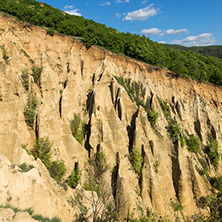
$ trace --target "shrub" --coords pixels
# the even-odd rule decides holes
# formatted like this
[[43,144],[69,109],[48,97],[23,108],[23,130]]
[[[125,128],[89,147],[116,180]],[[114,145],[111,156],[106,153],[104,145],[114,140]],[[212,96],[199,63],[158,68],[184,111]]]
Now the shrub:
[[218,141],[213,139],[212,139],[211,138],[209,147],[209,151],[208,155],[210,159],[212,164],[215,166],[217,166],[220,156],[220,154],[218,152],[218,146],[219,148]]
[[81,121],[80,116],[76,114],[75,113],[73,118],[70,122],[70,127],[72,134],[79,143],[82,144],[82,142],[85,136],[86,132],[86,126],[85,122]]
[[169,133],[170,133],[171,138],[173,142],[176,142],[179,138],[181,134],[181,129],[179,125],[176,120],[170,120],[170,122],[168,124],[168,128],[167,128]]
[[213,179],[213,187],[219,191],[222,192],[222,176],[220,176]]
[[147,110],[147,116],[150,123],[152,127],[156,124],[159,116],[159,113],[158,113],[153,110],[149,110],[148,112]]
[[0,101],[4,100],[2,98],[2,94],[0,92]]
[[78,167],[76,170],[74,169],[68,180],[68,184],[71,188],[75,189],[77,186],[81,181],[81,176],[82,174],[80,169]]
[[52,145],[52,143],[47,139],[49,138],[43,138],[39,139],[36,139],[36,141],[33,147],[34,148],[30,150],[30,152],[34,157],[35,159],[39,158],[47,168],[48,170],[50,167],[51,163],[50,159],[51,157],[51,153],[50,153]]
[[206,167],[202,170],[201,175],[206,175],[208,172],[208,168]]
[[28,69],[23,69],[22,71],[21,80],[22,78],[22,83],[26,91],[30,90],[29,89],[29,74],[27,70]]
[[187,146],[189,151],[192,152],[198,152],[200,148],[200,140],[199,138],[194,136],[193,134],[187,142]]
[[60,161],[56,160],[58,161],[53,161],[50,165],[49,171],[52,178],[53,178],[57,181],[61,181],[62,178],[66,172],[66,170],[67,170],[65,165],[64,162]]
[[4,44],[0,46],[3,51],[3,59],[4,59],[7,64],[9,59],[9,58],[7,50],[5,49],[5,45]]
[[40,67],[34,66],[30,69],[32,69],[32,74],[31,75],[33,76],[35,84],[36,82],[39,87],[40,85],[40,81],[41,75],[43,68],[44,67]]
[[27,165],[26,163],[22,163],[24,164],[19,165],[19,167],[22,171],[23,172],[27,172],[33,168],[35,167],[32,165]]
[[28,126],[33,127],[34,125],[34,123],[36,112],[37,107],[38,103],[36,96],[32,95],[29,95],[27,101],[26,105],[24,109],[24,112],[25,120]]
[[53,36],[54,36],[54,31],[52,29],[48,29],[47,32],[48,35]]
[[167,98],[165,101],[162,101],[158,96],[158,99],[160,106],[163,111],[163,112],[166,117],[170,117],[170,111],[168,102]]
[[104,173],[109,169],[109,165],[108,165],[106,156],[104,152],[101,147],[100,151],[97,151],[94,155],[89,161],[89,164],[92,166],[96,177],[98,177],[102,175]]
[[171,205],[174,209],[174,211],[179,211],[183,210],[183,206],[180,204],[178,200],[174,201],[171,199]]
[[132,166],[136,174],[140,177],[142,174],[143,163],[144,159],[143,161],[143,157],[140,153],[138,149],[133,149],[129,156],[129,159]]

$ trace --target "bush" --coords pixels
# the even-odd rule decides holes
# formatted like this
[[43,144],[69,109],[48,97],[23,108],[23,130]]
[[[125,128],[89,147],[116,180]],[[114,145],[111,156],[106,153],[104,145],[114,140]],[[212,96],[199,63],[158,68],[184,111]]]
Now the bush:
[[132,166],[136,174],[140,177],[142,175],[143,161],[144,161],[143,157],[138,150],[139,149],[133,149],[129,156],[129,159]]
[[65,165],[64,162],[60,161],[56,160],[58,161],[53,161],[50,166],[49,170],[51,177],[55,179],[57,181],[61,181],[62,178],[66,172],[66,170],[67,170]]
[[72,134],[77,141],[81,144],[82,144],[84,138],[86,133],[86,126],[85,122],[81,121],[80,116],[76,114],[75,113],[73,118],[70,122],[70,127]]
[[27,70],[28,69],[23,69],[22,71],[21,80],[22,78],[22,83],[26,91],[30,90],[29,89],[29,74]]
[[169,133],[170,133],[171,138],[173,142],[179,141],[178,140],[181,134],[181,129],[179,125],[176,120],[170,120],[169,125],[168,123],[168,128],[167,128]]
[[89,163],[93,168],[95,176],[98,177],[102,175],[104,173],[109,169],[109,165],[108,165],[106,156],[104,152],[101,147],[101,150],[96,152],[96,153],[89,161]]
[[3,59],[4,59],[7,64],[9,59],[9,58],[7,50],[5,49],[5,45],[4,44],[0,46],[3,51]]
[[50,162],[51,157],[51,153],[50,153],[52,145],[52,143],[47,139],[49,138],[43,138],[39,139],[36,139],[36,141],[33,147],[34,148],[30,150],[30,153],[35,157],[33,158],[37,159],[39,158],[47,168],[48,169],[49,169],[51,165],[51,160]]
[[22,171],[23,172],[27,172],[33,168],[35,167],[32,165],[27,165],[26,163],[22,163],[24,164],[19,165],[19,167]]
[[159,116],[159,113],[158,113],[153,110],[149,110],[148,112],[147,110],[147,116],[150,123],[152,127],[156,124]]
[[222,176],[220,176],[213,179],[213,187],[219,191],[222,192]]
[[189,151],[192,152],[198,152],[200,148],[200,140],[199,138],[194,136],[193,134],[187,142],[187,146]]
[[202,170],[201,175],[206,175],[208,172],[208,168],[206,167]]
[[81,176],[82,174],[80,169],[78,167],[76,170],[74,169],[68,180],[68,184],[71,188],[75,189],[77,186],[81,181]]
[[220,156],[220,154],[218,152],[218,146],[219,148],[218,141],[213,139],[212,139],[211,138],[209,147],[209,151],[208,155],[210,159],[212,164],[215,166],[217,166]]
[[37,107],[38,103],[36,96],[32,95],[29,95],[27,101],[26,106],[24,108],[24,112],[25,120],[28,126],[29,126],[33,128],[34,124],[34,123],[36,112]]
[[32,69],[32,74],[31,75],[33,76],[35,84],[36,82],[39,87],[40,85],[40,81],[41,75],[43,68],[44,67],[40,67],[34,66],[30,69]]
[[174,211],[179,211],[183,210],[183,206],[180,204],[178,200],[173,201],[171,198],[171,205],[174,209]]
[[53,37],[54,35],[54,31],[52,29],[48,29],[47,32],[47,34]]

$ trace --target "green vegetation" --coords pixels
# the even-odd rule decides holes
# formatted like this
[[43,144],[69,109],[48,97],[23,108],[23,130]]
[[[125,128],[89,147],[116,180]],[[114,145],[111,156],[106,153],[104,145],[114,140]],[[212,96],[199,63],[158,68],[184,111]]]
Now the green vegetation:
[[5,49],[5,45],[4,44],[0,46],[1,50],[2,48],[3,54],[3,58],[7,64],[9,59],[9,58],[7,50]]
[[149,97],[147,97],[146,101],[144,104],[145,96],[145,88],[144,88],[142,83],[132,82],[131,83],[131,79],[123,79],[122,77],[118,77],[114,76],[118,83],[124,87],[128,95],[132,102],[134,102],[138,105],[136,106],[142,106],[145,110],[147,114],[147,117],[152,127],[153,126],[157,123],[157,122],[159,114],[153,110],[151,109],[150,104],[151,102]]
[[47,217],[43,217],[42,215],[38,214],[37,215],[33,215],[32,218],[41,222],[61,222],[61,219],[57,217],[54,217],[51,219]]
[[34,79],[34,81],[38,86],[40,86],[40,82],[41,74],[43,70],[43,67],[40,67],[34,66],[31,68],[32,70],[31,76],[32,75]]
[[32,127],[33,129],[34,123],[36,112],[37,107],[38,103],[37,99],[35,95],[29,94],[26,105],[24,108],[24,112],[25,120],[28,126]]
[[36,139],[34,146],[33,144],[33,149],[30,150],[31,155],[33,155],[35,159],[37,159],[39,158],[45,166],[49,169],[51,164],[51,155],[50,151],[51,151],[52,144],[49,140],[48,138],[39,138],[41,139]]
[[63,177],[66,172],[66,170],[67,170],[65,165],[64,162],[60,161],[56,160],[58,161],[52,161],[52,162],[49,168],[50,176],[56,180],[57,181],[61,181]]
[[160,106],[163,111],[164,114],[167,118],[170,117],[170,111],[168,102],[167,98],[165,101],[162,101],[158,96],[158,99]]
[[23,69],[22,71],[21,80],[24,87],[27,92],[29,89],[29,74],[27,69]]
[[169,221],[166,216],[162,217],[163,216],[158,216],[157,214],[153,213],[151,209],[147,208],[145,212],[144,212],[143,208],[139,205],[138,207],[137,205],[137,210],[135,207],[134,210],[135,210],[137,214],[137,218],[136,219],[133,213],[132,214],[127,216],[128,217],[124,219],[124,221],[133,222],[152,222],[156,221],[161,222],[167,222]]
[[155,169],[155,173],[157,173],[158,175],[160,163],[157,159],[157,161],[155,161],[154,168]]
[[183,210],[183,206],[180,204],[178,200],[173,201],[171,197],[170,202],[171,200],[171,205],[174,209],[174,211],[179,211]]
[[171,138],[174,143],[178,141],[179,140],[182,147],[186,144],[186,139],[179,125],[176,120],[170,119],[168,125],[167,129],[170,134]]
[[222,59],[222,46],[220,45],[203,46],[199,46],[187,47],[179,45],[176,45],[164,44],[164,46],[185,51],[189,51],[190,50],[194,52],[198,53],[204,56],[211,56],[216,57]]
[[84,121],[81,121],[80,116],[81,115],[74,114],[74,116],[73,118],[70,122],[70,127],[72,134],[77,141],[81,144],[82,144],[84,138],[86,133],[86,125]]
[[69,187],[73,188],[74,190],[77,186],[81,181],[81,176],[82,174],[80,169],[78,168],[76,169],[74,169],[72,173],[68,179],[68,183]]
[[34,156],[35,160],[39,158],[49,171],[50,174],[52,178],[59,182],[61,181],[63,177],[66,172],[66,168],[64,163],[60,161],[51,161],[51,151],[52,143],[50,142],[48,138],[39,138],[41,139],[36,139],[36,141],[33,147],[34,148],[30,150],[30,154]]
[[208,210],[209,214],[210,215],[206,216],[199,214],[194,217],[192,221],[209,222],[216,222],[221,221],[221,217],[222,201],[222,192],[218,192],[220,193],[215,193],[211,195],[209,195],[205,197],[201,197],[198,202],[198,203],[201,208],[206,208],[204,209]]
[[215,177],[213,180],[213,187],[218,190],[218,191],[222,193],[222,176],[218,176],[220,177]]
[[216,140],[211,137],[209,140],[210,140],[209,148],[208,153],[209,159],[210,157],[211,163],[215,166],[217,166],[220,156],[220,154],[218,152],[219,145],[217,140]]
[[9,204],[4,204],[6,205],[0,205],[0,208],[5,208],[5,209],[9,208],[13,210],[15,213],[20,212],[27,212],[32,218],[41,222],[61,222],[61,219],[58,217],[54,217],[51,219],[47,217],[43,217],[42,215],[38,214],[34,214],[34,212],[31,208],[25,209],[23,210],[16,207],[13,207],[13,206]]
[[190,152],[198,152],[200,148],[200,140],[199,138],[194,136],[193,134],[187,142],[187,147]]
[[208,172],[208,168],[206,167],[202,170],[201,175],[206,175]]
[[31,58],[30,57],[25,50],[21,49],[21,51],[27,58]]
[[46,27],[50,30],[73,36],[83,40],[88,48],[92,45],[97,45],[105,48],[113,52],[122,54],[150,64],[168,69],[184,76],[189,76],[196,79],[210,82],[218,85],[222,85],[222,61],[219,59],[211,56],[206,57],[198,53],[193,52],[192,49],[187,51],[177,49],[173,49],[152,41],[147,37],[129,33],[122,33],[115,29],[106,27],[106,26],[95,22],[91,20],[84,19],[83,17],[66,14],[64,15],[61,11],[43,3],[43,8],[41,3],[33,0],[16,0],[18,1],[10,0],[0,0],[0,10],[4,12],[15,16],[19,19],[35,25]]
[[133,168],[133,169],[138,176],[141,177],[142,173],[143,165],[144,160],[142,155],[139,151],[138,149],[133,149],[129,156],[129,159],[131,164]]
[[27,172],[33,168],[35,167],[32,165],[27,165],[26,163],[22,163],[24,164],[19,165],[19,167],[22,171],[23,172]]
[[107,158],[102,148],[100,148],[100,150],[96,152],[90,160],[89,159],[89,163],[92,167],[95,175],[97,177],[103,176],[101,175],[104,174],[109,168],[109,166],[107,162]]

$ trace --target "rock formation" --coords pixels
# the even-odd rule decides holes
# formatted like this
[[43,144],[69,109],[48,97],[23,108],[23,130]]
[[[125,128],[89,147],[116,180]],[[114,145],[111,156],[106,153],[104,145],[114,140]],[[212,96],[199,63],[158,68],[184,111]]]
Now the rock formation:
[[[211,186],[206,176],[199,173],[207,167],[209,176],[213,177],[222,174],[221,159],[215,169],[205,151],[209,143],[209,135],[222,145],[222,89],[211,84],[197,81],[187,77],[181,77],[167,70],[151,66],[120,55],[114,54],[93,45],[88,51],[82,42],[71,37],[55,33],[54,37],[48,34],[46,29],[29,25],[12,18],[0,15],[0,93],[1,97],[0,106],[0,204],[6,206],[6,204],[23,209],[32,208],[35,213],[51,218],[57,216],[63,221],[76,221],[80,212],[78,206],[74,206],[67,201],[76,194],[76,189],[70,188],[66,191],[51,178],[45,166],[40,160],[36,160],[23,149],[26,143],[28,150],[32,149],[35,139],[48,137],[53,144],[52,155],[52,160],[60,160],[64,162],[68,170],[66,179],[70,174],[76,161],[82,172],[82,186],[87,178],[86,168],[89,158],[95,154],[98,148],[102,149],[106,155],[109,169],[104,176],[110,187],[114,180],[116,185],[114,195],[116,205],[124,201],[124,206],[120,213],[122,220],[130,213],[139,214],[134,208],[141,206],[144,210],[148,208],[159,215],[168,216],[168,220],[175,221],[175,215],[182,219],[201,213],[206,214],[205,210],[198,207],[197,203],[200,198],[211,193]],[[192,135],[201,139],[201,148],[198,153],[188,152],[187,145],[182,146],[180,140],[173,140],[169,130],[170,121],[176,121],[184,135],[188,138]],[[130,98],[125,86],[117,80],[128,81],[128,86],[137,85],[134,89],[141,93],[140,98],[142,102],[148,101],[150,107],[158,116],[158,120],[152,125],[147,116],[147,112],[143,106],[137,106],[136,102]],[[81,144],[72,135],[70,126],[75,113],[87,125],[87,133]],[[38,103],[33,127],[28,126],[24,114],[24,110],[29,94],[35,95]],[[10,208],[0,208],[0,217],[15,218],[8,221],[19,221],[18,217],[28,218],[21,221],[35,221],[24,212],[15,213]],[[130,153],[137,149],[143,158],[141,174],[135,173],[129,159]],[[33,67],[43,67],[39,82],[35,81],[33,74]],[[24,72],[28,73],[29,90],[25,89],[21,78]],[[22,172],[19,166],[24,163],[35,166],[29,172]],[[183,210],[175,212],[172,202],[178,202],[183,206]],[[111,177],[115,166],[115,177]],[[218,153],[222,153],[221,146]],[[162,107],[164,103],[167,110]]]

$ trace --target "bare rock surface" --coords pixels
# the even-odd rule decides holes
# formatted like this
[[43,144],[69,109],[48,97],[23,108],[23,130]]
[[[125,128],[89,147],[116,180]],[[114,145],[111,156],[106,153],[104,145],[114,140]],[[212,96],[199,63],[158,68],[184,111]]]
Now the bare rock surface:
[[[213,167],[204,151],[209,142],[207,138],[209,134],[220,143],[219,153],[222,154],[222,89],[211,84],[193,80],[187,77],[179,77],[167,70],[161,69],[115,54],[94,46],[87,50],[83,43],[70,37],[57,34],[50,36],[45,29],[33,26],[26,27],[23,22],[0,15],[0,25],[2,30],[0,34],[0,44],[4,45],[9,57],[7,63],[3,58],[2,50],[0,50],[0,93],[2,97],[0,104],[0,204],[9,204],[23,209],[32,207],[35,212],[48,217],[58,216],[63,221],[74,221],[80,211],[66,201],[75,194],[75,190],[64,191],[50,176],[47,170],[40,160],[36,160],[20,147],[26,143],[28,150],[32,148],[36,138],[48,137],[53,144],[52,155],[53,160],[62,160],[68,169],[67,178],[77,161],[82,172],[82,185],[87,177],[86,168],[89,156],[93,156],[98,148],[102,148],[106,155],[111,171],[106,175],[107,181],[111,181],[112,170],[117,163],[115,155],[119,155],[116,198],[124,200],[126,204],[121,213],[122,220],[130,212],[140,204],[144,210],[148,208],[161,215],[167,215],[170,220],[174,221],[174,210],[171,202],[178,199],[184,209],[178,213],[178,217],[183,218],[199,213],[207,213],[196,205],[198,199],[211,193],[211,185],[205,176],[200,175],[197,169],[203,170],[203,160],[208,168],[210,176],[222,175],[221,157],[217,169]],[[160,105],[160,101],[168,101],[170,118],[176,120],[182,130],[187,136],[194,135],[201,139],[201,151],[197,153],[192,153],[188,151],[186,146],[182,147],[180,143],[173,143],[167,130],[169,121]],[[125,88],[114,77],[128,79],[141,85],[145,90],[144,101],[149,98],[151,108],[158,113],[158,120],[154,127],[151,126],[144,108],[131,101]],[[70,128],[70,122],[75,114],[79,115],[82,121],[88,125],[90,129],[81,144],[73,137]],[[36,94],[38,105],[33,128],[27,126],[24,115],[24,109],[29,93]],[[129,153],[136,148],[142,155],[144,160],[142,174],[140,180],[129,162]],[[25,213],[19,213],[15,215],[11,209],[0,209],[0,217],[4,221],[34,221]],[[43,67],[39,86],[35,82],[31,74],[33,66]],[[29,88],[28,93],[24,88],[21,80],[24,69],[29,73]],[[33,165],[33,169],[26,173],[20,171],[18,166],[24,162]]]

